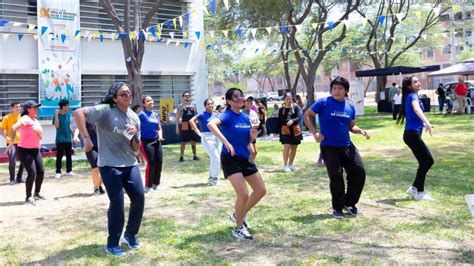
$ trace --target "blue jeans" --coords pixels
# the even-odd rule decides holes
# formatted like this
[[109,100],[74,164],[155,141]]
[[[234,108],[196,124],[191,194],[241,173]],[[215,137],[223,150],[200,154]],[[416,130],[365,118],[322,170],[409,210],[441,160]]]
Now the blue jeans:
[[144,193],[142,181],[139,168],[138,166],[124,167],[110,167],[106,166],[102,167],[98,167],[110,201],[108,212],[108,231],[109,235],[107,241],[107,247],[118,247],[124,224],[124,188],[131,201],[130,207],[129,216],[125,234],[134,236],[138,233],[142,219],[144,207]]
[[444,107],[445,99],[444,97],[438,97],[439,109],[440,112],[442,112]]

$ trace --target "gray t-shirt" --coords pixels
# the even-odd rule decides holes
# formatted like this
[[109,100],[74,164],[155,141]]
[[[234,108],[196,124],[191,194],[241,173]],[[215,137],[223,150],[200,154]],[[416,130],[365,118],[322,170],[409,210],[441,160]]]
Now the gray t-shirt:
[[135,151],[131,148],[130,141],[123,133],[130,124],[134,126],[138,129],[137,136],[140,140],[140,121],[136,113],[129,108],[126,113],[125,113],[116,107],[111,107],[107,104],[102,104],[96,106],[84,108],[88,123],[95,123],[98,139],[98,166],[121,167],[125,167],[132,166],[137,164]]

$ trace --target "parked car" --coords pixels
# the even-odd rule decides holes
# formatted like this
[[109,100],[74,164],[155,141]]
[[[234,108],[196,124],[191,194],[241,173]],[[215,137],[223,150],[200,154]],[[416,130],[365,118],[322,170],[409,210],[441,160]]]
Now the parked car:
[[278,92],[269,92],[266,97],[267,97],[268,101],[275,101],[282,100],[282,96],[280,96],[279,97]]

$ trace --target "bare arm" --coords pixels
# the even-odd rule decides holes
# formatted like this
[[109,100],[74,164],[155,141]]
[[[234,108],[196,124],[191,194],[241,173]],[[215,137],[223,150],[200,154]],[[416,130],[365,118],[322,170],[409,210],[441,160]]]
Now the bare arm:
[[164,140],[163,135],[161,124],[158,124],[158,139],[159,141],[163,141]]
[[214,118],[214,119],[210,121],[207,125],[207,126],[212,133],[219,138],[224,145],[231,154],[233,157],[235,154],[235,152],[232,145],[230,143],[225,137],[220,130],[219,127],[221,124],[221,120],[218,118]]
[[318,132],[317,128],[314,122],[315,116],[316,114],[310,109],[308,109],[304,114],[303,116],[304,122],[310,131],[313,135],[313,136],[318,143],[324,140],[324,136]]
[[[19,130],[24,125],[19,121],[13,125],[13,126],[11,130],[10,136],[10,140],[13,140],[16,134],[17,130]],[[13,149],[14,142],[12,141],[10,141],[9,145],[7,147],[7,151],[9,151]]]
[[176,129],[176,135],[179,135],[179,120],[181,117],[182,113],[181,108],[178,108],[176,115],[175,121]]
[[85,144],[84,151],[86,152],[90,151],[93,147],[93,144],[88,133],[86,126],[86,115],[84,109],[85,108],[81,108],[76,110],[73,112],[77,128],[82,136],[84,141],[84,146]]
[[413,109],[416,114],[423,122],[425,126],[427,132],[431,135],[432,135],[432,126],[422,111],[418,101],[417,100],[413,100],[415,101],[412,101],[412,105]]
[[60,125],[58,117],[59,111],[60,110],[55,110],[54,121],[54,126],[57,128],[59,128]]
[[4,128],[0,127],[0,135],[4,137],[5,138],[8,143],[10,140],[9,136],[6,136],[6,134]]
[[197,115],[195,116],[189,120],[189,125],[190,123],[191,127],[196,133],[198,135],[201,137],[202,137],[202,135],[200,131],[197,126],[196,119],[197,121]]
[[352,120],[350,123],[349,128],[350,131],[355,134],[360,134],[366,137],[367,140],[368,138],[369,140],[370,136],[367,131],[364,130],[360,128],[356,125],[356,120]]

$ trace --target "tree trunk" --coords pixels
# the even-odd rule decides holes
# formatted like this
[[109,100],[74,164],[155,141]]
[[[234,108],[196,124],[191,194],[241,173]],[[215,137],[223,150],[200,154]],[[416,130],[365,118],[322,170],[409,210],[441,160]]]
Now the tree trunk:
[[295,98],[297,93],[296,89],[298,84],[301,72],[298,69],[298,71],[292,86],[291,89],[291,93],[293,98]]
[[[380,92],[384,92],[385,91],[385,87],[387,82],[387,77],[385,76],[377,76],[377,91],[375,97],[376,102],[378,102],[380,99]],[[387,98],[387,95],[384,96]]]
[[314,85],[316,74],[316,69],[312,69],[315,68],[313,64],[309,70],[307,79],[303,79],[305,83],[307,90],[307,106],[311,106],[315,101],[316,97],[315,96],[315,89]]

